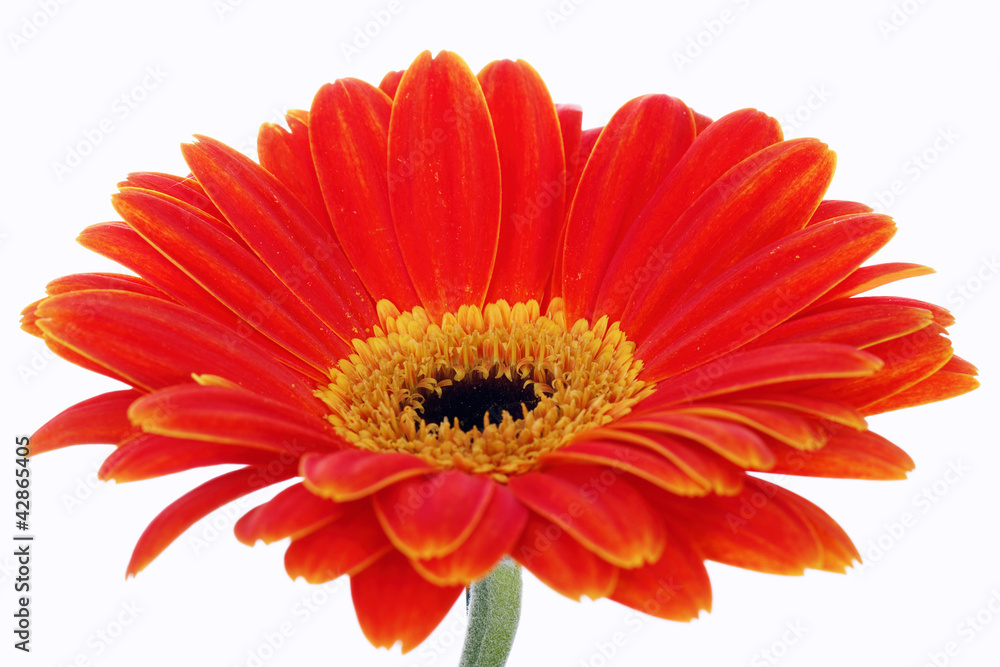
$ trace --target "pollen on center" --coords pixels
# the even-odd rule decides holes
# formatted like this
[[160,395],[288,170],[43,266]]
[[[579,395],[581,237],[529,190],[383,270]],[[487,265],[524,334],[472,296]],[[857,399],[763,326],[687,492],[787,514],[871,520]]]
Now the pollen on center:
[[643,363],[632,355],[636,346],[605,316],[592,325],[582,318],[568,328],[562,300],[554,298],[543,316],[536,301],[511,305],[501,300],[483,307],[463,306],[433,323],[422,307],[401,313],[390,301],[379,301],[378,310],[381,325],[367,341],[353,340],[355,352],[330,371],[331,382],[315,392],[330,408],[328,418],[341,436],[358,447],[372,451],[412,453],[442,468],[491,475],[500,482],[533,469],[541,453],[570,444],[581,433],[617,420],[653,391],[653,385],[637,379]]

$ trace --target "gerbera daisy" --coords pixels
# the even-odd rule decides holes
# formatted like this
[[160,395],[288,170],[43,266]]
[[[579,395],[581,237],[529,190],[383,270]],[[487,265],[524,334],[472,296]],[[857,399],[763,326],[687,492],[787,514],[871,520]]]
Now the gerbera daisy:
[[777,120],[748,108],[712,121],[671,96],[648,95],[629,101],[601,128],[582,130],[579,107],[554,105],[540,76],[525,62],[494,61],[476,76],[456,54],[424,52],[407,70],[388,74],[378,87],[351,78],[321,87],[309,111],[290,111],[287,128],[266,124],[259,134],[259,163],[206,136],[181,148],[192,174],[131,173],[112,200],[123,221],[88,226],[78,240],[137,274],[83,273],[51,281],[46,297],[24,309],[23,327],[65,359],[131,387],[91,398],[60,413],[31,437],[33,454],[85,442],[116,444],[99,473],[104,480],[133,481],[221,463],[241,466],[194,489],[160,512],[140,538],[127,570],[137,574],[192,524],[215,509],[265,486],[298,479],[239,520],[235,535],[246,544],[290,539],[284,562],[289,575],[318,583],[348,574],[359,623],[372,644],[412,649],[434,629],[469,583],[483,579],[507,555],[563,596],[610,599],[663,619],[689,620],[712,605],[706,559],[769,573],[800,574],[807,568],[843,572],[859,555],[844,531],[818,507],[753,472],[865,479],[902,479],[914,464],[902,450],[868,429],[865,416],[956,396],[977,387],[974,366],[954,355],[944,329],[954,321],[944,308],[910,298],[860,295],[885,283],[931,272],[924,266],[897,263],[862,266],[895,233],[892,219],[856,202],[823,200],[834,171],[834,154],[815,138],[784,141]]

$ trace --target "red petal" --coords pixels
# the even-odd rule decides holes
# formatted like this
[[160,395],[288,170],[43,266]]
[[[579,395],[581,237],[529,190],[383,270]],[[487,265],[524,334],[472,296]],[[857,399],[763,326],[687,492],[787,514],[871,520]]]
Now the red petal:
[[37,316],[35,311],[38,306],[45,298],[36,301],[25,307],[21,312],[22,317],[20,321],[20,328],[24,331],[36,337],[43,338],[45,334],[36,326]]
[[885,305],[862,305],[852,308],[848,307],[797,317],[778,326],[748,344],[750,348],[792,343],[835,343],[861,349],[915,332],[931,324],[933,320],[930,311],[903,306]]
[[583,112],[580,106],[568,104],[558,104],[556,107],[564,151],[564,161],[567,172],[565,179],[566,195],[565,199],[567,212],[575,195],[580,175],[584,166],[589,150],[584,155],[581,143],[582,137],[582,122]]
[[819,300],[808,309],[801,314],[804,316],[860,306],[905,307],[917,310],[929,311],[935,323],[943,327],[948,327],[955,323],[955,319],[948,310],[935,304],[903,297],[882,296],[874,296],[864,297],[857,296],[849,298],[839,298],[826,302]]
[[902,450],[884,438],[870,431],[859,431],[849,428],[843,428],[829,436],[825,445],[817,451],[802,451],[777,443],[771,445],[776,454],[778,463],[767,471],[774,473],[833,478],[885,480],[905,479],[907,473],[915,467],[912,459]]
[[559,526],[533,513],[530,513],[522,534],[510,553],[517,562],[530,571],[545,584],[564,596],[578,601],[583,595],[595,600],[611,594],[617,581],[619,570],[582,545]]
[[[566,170],[564,181],[566,187],[565,200],[565,211],[568,212],[575,197],[580,175],[599,132],[593,134],[593,138],[585,149],[583,145],[582,118],[582,108],[575,105],[556,105],[563,145]],[[562,295],[562,275],[565,244],[567,216],[564,215],[557,238],[553,271],[548,284],[546,302],[550,296]]]
[[129,406],[144,394],[135,390],[124,390],[102,394],[83,401],[65,410],[44,424],[30,439],[31,456],[72,445],[85,444],[117,444],[132,431],[132,426],[126,414]]
[[690,537],[682,532],[668,529],[667,546],[662,557],[656,562],[637,569],[620,571],[618,582],[610,599],[658,618],[677,621],[688,621],[697,617],[702,609],[711,611],[712,597],[710,581],[702,559],[689,543]]
[[[833,175],[835,157],[826,145],[812,139],[785,141],[764,149],[735,166],[702,194],[672,225],[657,247],[663,254],[656,256],[663,270],[644,272],[637,283],[622,317],[622,326],[634,339],[639,340],[664,320],[671,322],[687,298],[696,298],[710,282],[754,253],[765,252],[773,245],[784,243],[787,236],[802,229],[820,201]],[[806,256],[806,249],[800,249],[801,256]]]
[[318,381],[327,379],[325,367],[323,373],[262,334],[211,295],[200,285],[151,246],[135,231],[123,223],[114,222],[93,225],[85,229],[76,240],[83,246],[119,263],[140,275],[151,284],[176,301],[211,318],[231,330],[234,334],[252,341],[295,370]]
[[566,301],[567,315],[570,323],[579,317],[589,317],[608,265],[628,230],[659,186],[696,137],[692,112],[679,100],[663,95],[647,95],[630,101],[618,110],[601,133],[583,171],[568,219],[562,270],[562,294]]
[[662,524],[639,494],[620,473],[605,467],[578,465],[552,467],[542,473],[530,473],[510,479],[509,487],[518,499],[530,509],[551,521],[611,564],[623,567],[637,567],[656,560],[662,552],[664,541]]
[[502,183],[500,232],[494,269],[486,301],[491,302],[504,299],[511,303],[541,299],[552,269],[555,246],[565,215],[565,160],[558,116],[546,86],[535,70],[525,62],[504,60],[488,64],[477,76],[490,112],[498,148]]
[[734,496],[708,496],[695,502],[661,493],[656,498],[657,508],[672,521],[679,523],[695,542],[696,548],[705,558],[738,567],[775,574],[794,575],[802,574],[804,569],[821,567],[824,560],[822,548],[817,543],[811,524],[779,501],[780,487],[748,476],[744,490]]
[[339,503],[319,497],[307,490],[301,482],[283,490],[268,502],[254,508],[238,520],[234,527],[234,532],[238,540],[251,547],[259,540],[267,544],[289,537],[296,539],[314,531],[319,527],[362,509],[363,503]]
[[148,191],[125,189],[112,199],[117,212],[146,240],[246,322],[250,322],[265,335],[320,370],[328,369],[338,357],[346,355],[351,350],[347,344],[334,338],[339,344],[329,345],[317,335],[324,329],[323,324],[307,307],[292,296],[281,282],[251,252],[214,231],[203,213],[176,200]]
[[371,334],[371,323],[377,321],[373,303],[335,239],[281,182],[248,158],[221,143],[196,134],[199,143],[182,145],[182,152],[186,161],[221,211],[259,257],[292,293],[335,333],[347,342],[354,338],[365,338]]
[[647,433],[659,433],[686,438],[698,443],[740,467],[755,467],[766,469],[774,460],[772,453],[759,437],[750,430],[721,420],[673,412],[661,412],[657,413],[645,413],[624,419],[617,423],[615,427]]
[[307,112],[301,112],[302,116],[298,117],[289,113],[286,118],[290,132],[277,124],[269,123],[262,125],[258,133],[257,144],[260,165],[280,180],[309,211],[320,222],[329,227],[330,222],[324,202],[310,148],[310,128]]
[[859,430],[867,429],[866,421],[859,413],[844,403],[798,394],[747,392],[746,394],[729,397],[730,401],[754,405],[775,406],[798,411],[819,418],[832,428],[837,425],[843,425]]
[[396,482],[419,475],[435,472],[434,467],[414,455],[402,453],[378,453],[354,449],[346,449],[330,454],[314,454],[303,457],[299,468],[308,489],[320,496],[342,502],[367,496]]
[[884,367],[870,378],[832,381],[806,392],[821,397],[842,401],[861,408],[885,399],[906,389],[931,376],[944,365],[953,354],[950,341],[946,337],[930,332],[931,326],[911,334],[872,347],[866,350],[886,361]]
[[696,130],[699,135],[707,129],[714,121],[709,117],[696,111],[692,110],[696,126]]
[[620,472],[627,472],[677,495],[692,496],[701,496],[709,492],[709,488],[695,480],[668,459],[645,448],[632,446],[623,442],[588,440],[543,453],[539,460],[539,466],[543,470],[549,465],[582,464],[599,465],[611,467]]
[[953,355],[946,364],[942,367],[941,371],[957,373],[975,376],[978,375],[978,370],[976,366],[956,355]]
[[822,571],[842,573],[856,560],[860,561],[861,557],[850,539],[842,528],[827,514],[817,506],[795,494],[779,487],[776,499],[787,509],[795,513],[810,526],[815,540],[820,549],[821,556],[814,568]]
[[864,204],[858,202],[838,200],[824,200],[819,205],[810,219],[808,225],[814,225],[835,218],[847,215],[851,215],[874,212],[872,208]]
[[744,348],[714,360],[710,363],[673,377],[659,384],[655,393],[638,406],[635,412],[643,412],[693,400],[799,379],[834,377],[867,377],[883,365],[878,358],[845,345],[817,344],[775,345],[745,352]]
[[313,100],[311,130],[312,152],[330,219],[347,255],[364,284],[375,300],[388,299],[402,311],[413,309],[419,301],[404,265],[390,210],[388,183],[386,178],[389,122],[392,102],[382,91],[356,79],[343,79],[322,87]]
[[[38,328],[47,347],[58,356],[77,366],[108,377],[127,385],[135,386],[134,382],[106,364],[100,363],[82,354],[49,335],[43,329],[38,327],[38,309],[36,308],[35,328]],[[43,304],[49,300],[45,299],[38,303]]]
[[[699,402],[676,410],[685,414],[712,417],[731,421],[748,426],[798,449],[815,450],[822,446],[825,441],[825,431],[817,421],[804,417],[796,411],[790,411],[777,408],[765,408],[729,403],[717,403]],[[769,455],[765,461],[750,463],[742,467],[750,467],[768,469],[774,458]]]
[[823,296],[819,303],[823,303],[838,298],[853,296],[899,280],[935,273],[933,269],[921,265],[905,263],[887,263],[860,267],[828,293]]
[[775,119],[750,108],[732,113],[718,120],[693,142],[676,166],[662,183],[626,235],[608,267],[597,301],[596,312],[609,315],[612,321],[620,319],[636,285],[661,272],[667,257],[678,250],[670,245],[679,230],[672,230],[679,217],[714,183],[736,164],[782,139],[780,126]]
[[294,476],[293,468],[270,476],[255,467],[247,467],[217,477],[195,488],[164,509],[148,526],[137,543],[127,570],[127,575],[135,575],[152,562],[160,553],[193,524],[213,511],[243,496]]
[[222,376],[260,394],[274,396],[325,415],[325,409],[312,394],[313,387],[303,383],[300,376],[277,364],[260,349],[189,309],[146,296],[114,291],[91,290],[51,297],[40,304],[38,325],[50,336],[88,358],[112,368],[130,380],[130,384],[148,390],[191,382],[191,373],[205,373]]
[[351,593],[358,620],[366,637],[375,647],[391,648],[397,640],[402,642],[402,652],[406,653],[421,643],[438,625],[450,610],[463,590],[463,586],[439,587],[424,580],[399,552],[391,552],[363,571],[351,578]]
[[422,53],[404,73],[396,95],[390,124],[389,149],[389,186],[392,215],[403,258],[418,295],[432,317],[439,318],[443,313],[456,311],[460,305],[483,305],[494,264],[500,223],[500,169],[497,146],[485,98],[473,73],[457,55],[443,51],[433,60],[428,52]]
[[265,467],[271,464],[278,466],[283,465],[279,457],[272,451],[237,445],[207,443],[164,436],[140,433],[121,442],[118,448],[105,459],[98,473],[98,477],[103,480],[113,479],[118,483],[146,480],[200,467],[228,464],[251,465]]
[[365,503],[361,511],[353,511],[293,541],[285,553],[285,568],[291,578],[303,577],[309,583],[325,583],[346,574],[351,575],[357,574],[392,550],[392,546],[386,537],[369,505]]
[[242,239],[225,219],[206,194],[200,184],[192,177],[186,178],[170,174],[146,172],[135,172],[129,174],[126,181],[118,183],[119,189],[126,188],[149,190],[164,194],[184,202],[206,213],[208,218],[215,229],[234,242],[246,247]]
[[525,527],[529,513],[505,485],[495,484],[491,500],[471,535],[453,552],[443,557],[416,561],[412,563],[419,573],[433,583],[440,585],[466,584],[484,577],[490,572],[506,553],[512,549]]
[[962,373],[948,372],[942,369],[904,390],[874,403],[867,405],[864,409],[865,415],[872,415],[894,410],[921,405],[943,400],[964,394],[973,390],[980,386],[980,382],[971,375]]
[[645,376],[653,380],[680,373],[719,356],[761,335],[778,323],[792,317],[889,241],[895,229],[891,219],[886,216],[865,215],[848,219],[844,218],[808,228],[785,238],[775,248],[766,248],[748,257],[704,288],[664,321],[657,331],[639,345],[637,355],[646,361]]
[[348,446],[333,430],[328,421],[317,416],[304,413],[300,408],[259,396],[245,390],[214,386],[180,385],[152,393],[133,403],[129,410],[129,418],[145,432],[212,442],[246,445],[281,452],[296,458],[308,451],[336,449]]
[[53,295],[91,289],[100,289],[126,291],[164,299],[169,298],[161,291],[140,278],[123,274],[103,273],[85,273],[65,276],[51,281],[46,285],[46,294]]
[[386,74],[380,82],[379,87],[390,99],[395,97],[396,92],[405,70],[399,70],[397,71],[391,71]]
[[451,553],[466,540],[481,519],[489,504],[496,483],[488,477],[472,475],[459,471],[445,471],[400,481],[375,493],[373,500],[373,506],[380,523],[395,547],[411,559],[423,559],[443,556]]

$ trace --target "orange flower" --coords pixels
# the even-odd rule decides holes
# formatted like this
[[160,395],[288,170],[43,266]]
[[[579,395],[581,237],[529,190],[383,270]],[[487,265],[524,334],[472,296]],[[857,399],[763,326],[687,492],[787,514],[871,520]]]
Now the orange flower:
[[207,465],[241,465],[184,495],[155,518],[137,544],[127,572],[138,573],[195,521],[228,502],[273,483],[302,478],[241,518],[235,533],[246,544],[292,538],[284,559],[289,575],[320,583],[347,573],[360,625],[373,645],[413,648],[435,628],[468,583],[484,576],[507,554],[566,597],[608,598],[663,619],[689,620],[712,604],[706,559],[771,573],[800,574],[807,568],[841,572],[860,556],[842,529],[817,506],[749,472],[869,479],[902,479],[913,464],[901,449],[867,429],[865,416],[955,396],[976,388],[975,367],[955,356],[944,333],[953,318],[941,307],[906,298],[857,295],[892,281],[931,272],[921,265],[862,264],[894,235],[893,221],[859,203],[822,200],[834,172],[834,153],[814,138],[784,141],[776,120],[749,108],[712,121],[671,97],[650,94],[627,102],[603,128],[581,131],[581,110],[554,104],[538,74],[524,62],[493,62],[475,76],[455,54],[421,54],[405,72],[388,74],[378,88],[351,78],[322,87],[309,110],[288,113],[289,131],[268,123],[259,132],[260,165],[208,137],[182,148],[192,176],[132,173],[113,200],[122,220],[85,228],[79,242],[138,274],[78,274],[54,280],[45,298],[26,308],[22,326],[67,360],[132,387],[91,398],[58,414],[31,438],[34,454],[84,442],[117,444],[101,469],[101,478],[134,481]]

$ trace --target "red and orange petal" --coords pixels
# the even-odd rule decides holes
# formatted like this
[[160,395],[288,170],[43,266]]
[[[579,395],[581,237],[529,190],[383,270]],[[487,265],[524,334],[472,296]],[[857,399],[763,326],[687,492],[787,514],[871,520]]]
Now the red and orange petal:
[[[492,62],[475,75],[455,53],[421,54],[407,70],[388,73],[378,86],[347,78],[321,87],[309,111],[290,111],[287,129],[267,123],[258,135],[260,165],[208,137],[182,148],[192,176],[134,172],[121,184],[113,202],[123,221],[91,225],[78,241],[137,274],[81,273],[51,281],[44,298],[24,309],[22,327],[69,361],[131,387],[82,401],[43,425],[31,440],[33,454],[86,442],[116,444],[100,476],[129,482],[210,465],[242,466],[194,489],[161,512],[140,538],[127,572],[141,571],[184,530],[213,510],[258,488],[301,478],[237,522],[235,535],[246,544],[290,539],[284,563],[289,574],[315,583],[348,574],[360,626],[373,645],[413,648],[434,629],[466,586],[509,555],[557,592],[575,599],[605,597],[663,619],[689,620],[712,605],[705,560],[785,575],[809,568],[843,572],[859,555],[842,529],[812,503],[748,473],[765,472],[856,479],[900,479],[914,466],[903,450],[868,429],[866,416],[956,396],[977,387],[975,367],[954,355],[945,330],[954,320],[944,308],[913,299],[862,295],[876,287],[931,271],[905,262],[862,266],[896,232],[893,220],[853,201],[823,200],[836,160],[816,139],[783,140],[778,122],[757,110],[743,109],[712,121],[674,98],[652,94],[628,102],[602,127],[583,129],[581,108],[554,103],[540,75],[523,61]],[[337,366],[368,360],[403,312],[441,324],[444,318],[484,326],[528,300],[579,335],[623,331],[643,368],[627,377],[650,388],[632,408],[568,436],[517,472],[490,474],[409,451],[385,451],[338,426],[323,395]]]

